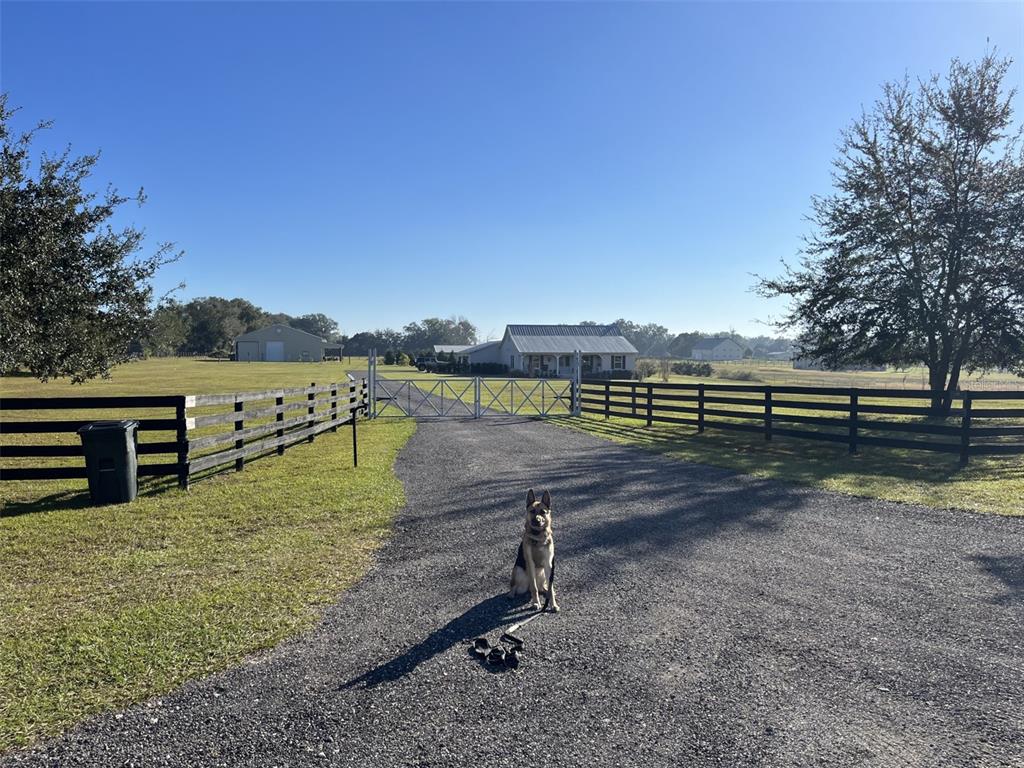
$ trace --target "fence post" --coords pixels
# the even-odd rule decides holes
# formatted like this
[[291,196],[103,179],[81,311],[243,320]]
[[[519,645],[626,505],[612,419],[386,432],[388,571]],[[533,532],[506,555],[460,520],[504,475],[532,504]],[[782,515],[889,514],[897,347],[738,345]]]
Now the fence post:
[[[338,387],[337,382],[334,382],[330,391],[332,402],[329,403],[329,407],[331,411],[331,422],[337,422],[338,418],[338,409],[339,405],[338,392]],[[331,431],[336,433],[338,428],[337,424],[333,424]]]
[[582,394],[582,354],[580,349],[574,350],[572,375],[573,379],[573,415],[579,418],[582,414],[582,404],[581,400]]
[[[278,422],[283,422],[284,418],[283,407],[284,403],[284,399],[283,395],[275,398],[276,414],[275,420]],[[285,451],[285,445],[282,443],[277,446],[277,455],[282,456]],[[284,437],[284,429],[279,427],[276,432],[276,436],[279,440]]]
[[[311,401],[314,401],[316,396],[316,392],[309,392],[306,399],[310,402],[307,408],[307,412],[309,416],[308,427],[311,431],[315,424],[314,414],[315,408],[315,404]],[[311,443],[314,441],[314,435],[311,433],[308,437],[308,442]],[[311,382],[310,387],[314,390],[316,386],[315,382]]]
[[189,465],[188,458],[189,448],[187,432],[186,409],[186,398],[182,395],[176,407],[176,423],[177,459],[178,485],[181,490],[189,490]]
[[653,384],[647,384],[647,389],[646,412],[647,417],[646,426],[652,426],[653,418]]
[[479,419],[482,413],[481,394],[481,381],[479,376],[474,377],[474,419]]
[[767,442],[772,440],[772,394],[770,385],[765,387],[764,410],[764,438]]
[[[244,426],[244,418],[239,415],[234,422],[234,429],[236,433],[240,432]],[[244,401],[240,401],[236,400],[234,404],[234,410],[236,414],[240,414],[244,411]],[[244,457],[236,457],[235,464],[235,471],[242,471],[244,467]],[[244,440],[237,436],[234,445],[236,450],[242,449],[244,445]]]
[[705,408],[705,384],[698,384],[698,433],[702,433],[705,428],[705,416],[704,412]]
[[352,422],[352,439],[353,461],[353,466],[358,467],[357,430],[357,425],[356,427],[358,409],[357,404],[357,394],[354,380],[350,385],[350,415]]
[[858,410],[859,402],[859,397],[856,389],[852,389],[850,393],[849,424],[849,453],[854,454],[858,453],[858,424],[859,414]]
[[610,382],[605,381],[605,394],[604,417],[606,420],[610,418]]
[[636,385],[635,383],[631,385],[631,415],[635,417],[637,413],[636,408]]
[[960,466],[967,466],[969,461],[972,398],[964,395],[962,403],[961,443],[960,456]]

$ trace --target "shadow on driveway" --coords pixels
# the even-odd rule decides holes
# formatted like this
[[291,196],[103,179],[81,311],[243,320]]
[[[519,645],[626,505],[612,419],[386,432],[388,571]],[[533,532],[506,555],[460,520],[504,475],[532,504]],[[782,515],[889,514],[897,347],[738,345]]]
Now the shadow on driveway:
[[341,685],[339,689],[358,687],[372,688],[382,684],[397,681],[409,674],[424,662],[446,651],[459,642],[486,634],[507,623],[523,612],[519,605],[510,601],[504,592],[482,601],[431,633],[424,639],[397,657]]

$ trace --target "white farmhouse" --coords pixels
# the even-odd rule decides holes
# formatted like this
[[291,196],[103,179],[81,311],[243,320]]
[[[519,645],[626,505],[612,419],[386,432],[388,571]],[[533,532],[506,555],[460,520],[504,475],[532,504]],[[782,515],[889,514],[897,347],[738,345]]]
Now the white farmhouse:
[[456,355],[470,365],[490,364],[524,372],[533,377],[568,377],[574,374],[575,352],[581,353],[582,376],[620,372],[625,379],[635,369],[637,350],[622,335],[616,325],[508,325],[501,340],[488,341],[457,352]]
[[743,360],[747,347],[730,337],[715,337],[713,338],[703,338],[697,341],[692,350],[691,358],[695,360],[722,361]]

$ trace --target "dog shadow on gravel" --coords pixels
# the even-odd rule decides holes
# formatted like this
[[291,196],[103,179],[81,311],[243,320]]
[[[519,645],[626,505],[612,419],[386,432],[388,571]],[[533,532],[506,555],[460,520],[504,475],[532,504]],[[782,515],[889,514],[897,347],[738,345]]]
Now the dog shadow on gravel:
[[524,607],[509,600],[506,593],[502,592],[475,605],[433,632],[424,639],[395,658],[341,685],[341,689],[358,687],[371,688],[385,683],[397,681],[412,672],[417,666],[463,641],[490,632],[518,616]]

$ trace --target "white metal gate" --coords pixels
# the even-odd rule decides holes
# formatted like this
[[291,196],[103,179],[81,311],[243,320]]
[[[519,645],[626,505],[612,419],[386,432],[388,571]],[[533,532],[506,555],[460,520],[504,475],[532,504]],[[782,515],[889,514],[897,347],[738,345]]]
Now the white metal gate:
[[520,415],[545,417],[579,415],[579,379],[522,378],[423,376],[414,378],[382,377],[378,374],[375,353],[371,352],[369,363],[369,417],[403,417],[436,418],[451,417],[474,418]]

